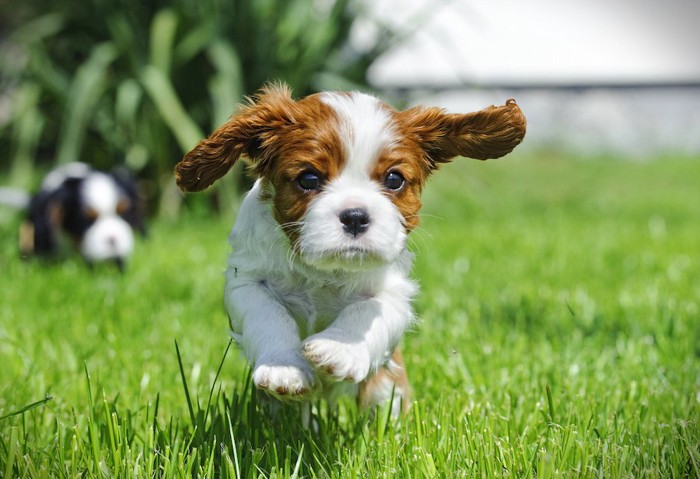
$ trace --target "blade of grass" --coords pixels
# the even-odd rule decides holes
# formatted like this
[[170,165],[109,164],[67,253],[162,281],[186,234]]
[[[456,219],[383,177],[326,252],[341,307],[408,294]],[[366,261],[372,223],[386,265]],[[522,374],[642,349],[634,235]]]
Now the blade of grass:
[[12,426],[9,441],[9,449],[7,452],[7,457],[5,466],[4,477],[8,478],[13,476],[12,471],[15,459],[16,453],[16,446],[18,438],[18,428]]
[[61,133],[59,137],[57,160],[59,164],[76,161],[80,158],[80,152],[89,121],[95,111],[95,106],[103,92],[107,89],[108,82],[106,80],[108,67],[118,56],[117,48],[110,42],[105,42],[94,46],[87,60],[80,66],[70,87]]
[[18,410],[2,416],[0,416],[0,420],[2,420],[25,413],[26,412],[41,406],[47,403],[54,398],[48,394],[44,399],[36,401],[25,406]]
[[161,116],[175,137],[182,151],[188,151],[196,145],[204,136],[201,130],[186,112],[172,84],[162,71],[152,65],[146,65],[141,73],[140,78],[145,88]]
[[206,406],[206,410],[204,420],[204,424],[206,424],[211,408],[211,402],[217,381],[220,375],[222,369],[229,350],[233,343],[233,339],[230,339],[219,364],[213,381],[210,390]]
[[170,73],[173,54],[173,48],[175,36],[178,24],[178,20],[177,16],[173,10],[169,8],[165,8],[156,13],[151,24],[150,59],[151,64],[166,74]]
[[57,34],[61,31],[65,23],[64,15],[57,13],[50,13],[38,17],[26,22],[11,34],[11,41],[15,42],[19,44],[24,43],[35,43]]
[[183,364],[182,359],[177,340],[175,340],[175,345],[178,363],[187,403],[191,421],[193,427],[197,427],[196,421],[196,417],[192,403],[190,394],[187,382]]
[[235,471],[235,475],[236,479],[240,479],[241,475],[240,462],[238,455],[234,433],[233,425],[231,419],[230,411],[226,409],[225,414],[226,418],[230,437],[231,441],[231,446]]
[[551,387],[548,383],[545,388],[546,395],[548,407],[550,425],[555,424],[555,411]]
[[19,86],[15,93],[15,107],[13,113],[14,118],[12,130],[12,136],[15,146],[12,155],[12,165],[10,173],[10,184],[24,186],[28,184],[33,172],[35,152],[38,146],[46,118],[42,113],[40,108],[41,88],[38,84],[29,81]]
[[222,39],[211,44],[207,50],[207,56],[216,69],[216,73],[209,82],[209,88],[213,111],[212,120],[212,126],[217,127],[228,119],[233,112],[236,104],[240,101],[244,94],[243,78],[239,56],[233,44]]

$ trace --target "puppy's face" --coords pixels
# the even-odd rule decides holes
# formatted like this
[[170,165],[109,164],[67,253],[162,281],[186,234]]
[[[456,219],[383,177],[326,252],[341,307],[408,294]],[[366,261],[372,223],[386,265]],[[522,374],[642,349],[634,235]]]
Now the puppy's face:
[[111,259],[124,259],[132,254],[134,242],[132,227],[123,217],[131,207],[131,200],[110,175],[98,172],[93,172],[83,180],[79,191],[80,197],[80,203],[78,209],[74,214],[75,222],[81,221],[84,229],[80,236],[80,250],[83,257],[90,261],[101,261]]
[[272,206],[274,215],[302,260],[322,269],[362,269],[393,261],[405,247],[406,236],[418,223],[421,190],[429,174],[441,164],[458,155],[484,159],[501,156],[509,152],[522,140],[525,130],[525,120],[514,102],[465,115],[451,115],[435,108],[414,108],[400,113],[372,96],[358,93],[320,93],[294,102],[285,88],[269,88],[189,153],[176,167],[178,185],[184,190],[195,191],[205,188],[225,173],[241,154],[251,158],[254,171],[263,180],[265,193]]
[[422,151],[416,143],[400,133],[400,124],[392,111],[371,95],[324,93],[306,98],[295,105],[295,128],[283,129],[275,133],[276,158],[258,169],[271,200],[275,217],[304,261],[320,268],[360,269],[391,261],[404,249],[406,235],[417,223],[420,190],[429,170]]

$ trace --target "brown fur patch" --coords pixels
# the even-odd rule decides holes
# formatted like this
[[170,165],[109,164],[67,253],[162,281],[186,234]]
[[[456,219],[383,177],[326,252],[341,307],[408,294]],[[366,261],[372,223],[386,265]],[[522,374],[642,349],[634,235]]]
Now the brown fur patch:
[[402,189],[396,192],[388,191],[387,194],[403,216],[405,229],[409,232],[418,226],[420,220],[418,213],[422,205],[420,197],[425,183],[432,169],[424,148],[421,137],[416,132],[416,125],[412,116],[395,110],[387,105],[385,105],[391,116],[397,139],[396,143],[380,155],[372,174],[373,179],[381,184],[389,172],[396,171],[404,178],[405,184]]
[[401,411],[403,414],[407,413],[410,407],[410,386],[406,372],[403,358],[399,348],[397,347],[392,354],[391,360],[394,364],[380,368],[377,372],[360,384],[357,399],[359,406],[363,408],[367,408],[374,405],[375,393],[382,388],[388,383],[394,384],[396,389],[394,394],[401,395]]
[[30,221],[25,221],[20,225],[19,234],[19,246],[20,252],[22,256],[29,256],[34,254],[35,246],[35,228],[34,224]]
[[385,193],[391,200],[404,218],[404,226],[408,232],[412,230],[420,223],[418,213],[421,206],[420,196],[430,170],[426,165],[425,155],[416,142],[402,136],[398,143],[387,149],[380,154],[371,174],[372,179],[381,185],[389,173],[395,172],[401,175],[405,182],[402,188],[396,191],[385,189]]

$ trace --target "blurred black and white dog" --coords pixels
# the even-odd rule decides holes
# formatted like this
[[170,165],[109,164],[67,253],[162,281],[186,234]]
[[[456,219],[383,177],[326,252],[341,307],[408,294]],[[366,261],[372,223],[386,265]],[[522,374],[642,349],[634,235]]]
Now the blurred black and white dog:
[[134,248],[134,231],[145,234],[144,214],[136,183],[130,173],[124,170],[109,172],[98,171],[83,163],[76,162],[63,165],[53,170],[43,179],[40,189],[29,201],[27,219],[20,229],[20,251],[24,257],[33,256],[54,257],[60,252],[64,236],[69,238],[88,264],[104,261],[114,261],[121,271]]

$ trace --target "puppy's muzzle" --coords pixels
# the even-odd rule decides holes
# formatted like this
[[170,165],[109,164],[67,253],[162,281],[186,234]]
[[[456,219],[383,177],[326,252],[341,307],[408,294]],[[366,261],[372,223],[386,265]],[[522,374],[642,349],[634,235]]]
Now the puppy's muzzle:
[[351,208],[341,211],[338,217],[343,226],[343,230],[354,237],[357,237],[364,233],[368,230],[371,221],[369,213],[364,208]]

